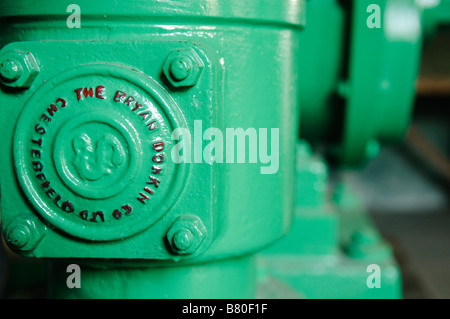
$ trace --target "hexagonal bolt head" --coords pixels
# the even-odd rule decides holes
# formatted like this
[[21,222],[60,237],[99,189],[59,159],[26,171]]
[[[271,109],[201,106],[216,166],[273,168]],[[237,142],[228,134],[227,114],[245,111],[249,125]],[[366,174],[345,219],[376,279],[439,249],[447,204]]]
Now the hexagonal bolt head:
[[38,74],[39,72],[39,68],[35,59],[32,54],[28,52],[14,51],[9,51],[0,54],[0,81],[3,85],[11,87],[25,88],[29,88]]
[[186,48],[173,51],[167,57],[163,67],[163,73],[172,86],[177,88],[193,86],[197,84],[204,69],[204,64],[202,60],[195,50],[191,48]]
[[205,227],[202,222],[197,216],[191,215],[187,215],[179,218],[174,222],[166,234],[166,238],[172,250],[175,254],[182,255],[186,255],[191,254],[198,250],[201,245],[205,239],[207,232]]
[[19,251],[29,251],[34,249],[41,240],[45,234],[45,229],[44,229],[38,225],[38,221],[33,218],[24,214],[17,217],[7,226],[5,233],[5,237],[6,241],[12,249]]

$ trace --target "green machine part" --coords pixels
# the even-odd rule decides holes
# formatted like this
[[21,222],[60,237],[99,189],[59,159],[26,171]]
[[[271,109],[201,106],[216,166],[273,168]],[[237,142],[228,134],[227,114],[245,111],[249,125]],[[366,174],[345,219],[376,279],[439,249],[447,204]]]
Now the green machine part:
[[[423,8],[418,1],[407,0],[342,2],[337,0],[221,1],[204,0],[176,1],[77,1],[81,14],[80,28],[68,26],[69,1],[21,1],[0,2],[1,33],[0,70],[1,79],[0,104],[3,135],[0,171],[2,232],[9,247],[21,255],[50,261],[50,296],[69,298],[252,298],[264,291],[268,297],[400,297],[400,275],[390,249],[371,225],[357,196],[343,184],[336,187],[329,198],[327,163],[309,147],[323,144],[345,164],[358,163],[376,150],[377,141],[400,139],[408,124],[421,49]],[[219,152],[204,153],[218,135],[210,127],[222,132],[240,127],[248,144],[252,138],[249,128],[266,129],[268,139],[280,142],[266,145],[266,152],[280,156],[268,164],[237,162],[236,134],[225,140],[233,159],[218,159]],[[368,264],[382,265],[384,289],[371,291],[366,284]],[[79,264],[82,268],[82,289],[69,289],[66,285],[68,264]],[[381,10],[382,28],[369,28],[367,22],[373,2]],[[417,32],[395,27],[395,20],[407,12],[406,24]],[[287,236],[257,255],[256,254],[289,232]],[[250,162],[251,147],[245,147]]]
[[300,136],[316,145],[326,144],[328,153],[343,163],[354,165],[376,156],[379,142],[396,142],[402,139],[410,121],[415,93],[415,83],[418,73],[424,33],[429,34],[438,25],[445,22],[450,14],[447,1],[416,1],[412,0],[354,1],[315,0],[307,2],[306,19],[306,28],[301,34],[300,85],[301,103],[300,114]]
[[[246,1],[117,1],[112,5],[105,1],[77,1],[81,14],[81,28],[68,27],[70,1],[51,0],[38,3],[26,0],[0,3],[1,35],[1,125],[4,131],[1,157],[2,230],[8,245],[20,255],[51,260],[51,297],[95,298],[253,297],[255,292],[255,253],[284,234],[289,229],[294,199],[294,161],[298,119],[298,35],[304,24],[304,4],[303,0],[274,2]],[[227,158],[214,165],[202,153],[208,144],[207,131],[210,127],[226,133],[226,128],[267,129],[269,140],[280,136],[276,151],[269,142],[267,154],[278,151],[276,173],[260,173],[270,165],[237,163],[237,158]],[[81,289],[70,290],[66,287],[67,263],[82,264],[83,282]],[[235,151],[238,137],[231,135],[226,144]],[[187,140],[191,142],[192,154],[188,155]],[[271,128],[280,129],[273,136]]]
[[[330,181],[330,174],[327,162],[322,155],[314,153],[308,142],[300,141],[297,146],[296,185],[297,197],[291,230],[286,236],[260,253],[257,258],[260,298],[331,298],[346,299],[350,298],[363,299],[393,299],[402,297],[402,286],[401,273],[390,246],[380,235],[371,221],[360,194],[353,189],[349,184],[342,180],[332,185]],[[374,270],[373,266],[377,268],[379,286],[373,286],[372,275]]]
[[[300,87],[301,98],[300,117],[300,138],[296,159],[296,202],[292,227],[288,234],[258,256],[258,282],[262,292],[261,297],[278,298],[402,298],[402,276],[391,247],[380,235],[371,221],[360,194],[342,177],[331,180],[328,163],[321,149],[325,146],[326,153],[337,159],[342,171],[358,168],[365,162],[376,155],[379,148],[378,142],[395,142],[401,139],[410,121],[423,38],[430,37],[438,25],[445,24],[449,16],[448,1],[335,1],[307,1],[305,27],[301,34]],[[379,286],[373,287],[371,274],[378,270]],[[379,28],[374,24],[379,17]]]

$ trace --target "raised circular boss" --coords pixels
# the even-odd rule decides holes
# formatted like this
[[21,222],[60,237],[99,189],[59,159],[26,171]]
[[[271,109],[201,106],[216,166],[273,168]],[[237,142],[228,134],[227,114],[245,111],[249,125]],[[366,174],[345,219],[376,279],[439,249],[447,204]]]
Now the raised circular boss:
[[118,66],[97,64],[82,66],[65,71],[43,84],[27,102],[20,115],[14,138],[14,160],[17,178],[24,192],[38,213],[55,227],[67,233],[84,239],[105,241],[125,238],[148,228],[168,211],[181,190],[186,172],[186,165],[173,163],[170,156],[174,141],[170,138],[173,130],[186,126],[177,105],[157,82],[141,73]]

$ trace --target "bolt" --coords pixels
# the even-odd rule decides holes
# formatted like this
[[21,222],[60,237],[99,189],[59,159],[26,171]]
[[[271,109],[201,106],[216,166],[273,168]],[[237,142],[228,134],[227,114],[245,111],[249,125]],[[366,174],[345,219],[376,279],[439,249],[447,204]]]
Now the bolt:
[[367,160],[371,160],[378,156],[378,155],[380,152],[380,145],[378,141],[374,139],[367,141],[365,152],[365,155],[367,159]]
[[344,248],[347,255],[353,258],[386,258],[390,256],[391,250],[389,246],[385,243],[383,241],[379,234],[371,227],[364,227],[360,229],[355,231],[351,234],[350,241]]
[[179,217],[172,225],[166,234],[166,238],[171,248],[173,253],[180,255],[187,255],[192,254],[197,251],[205,239],[207,233],[206,229],[201,220],[197,216],[191,215],[184,215],[186,216]]
[[29,214],[24,213],[17,216],[12,221],[7,227],[5,233],[5,237],[10,246],[15,250],[23,252],[28,252],[34,249],[41,240],[45,234],[46,227],[42,225],[40,221],[36,217]]
[[21,248],[28,244],[31,238],[31,233],[30,229],[26,225],[20,224],[13,227],[13,228],[8,234],[8,241],[13,247],[17,248]]
[[11,82],[16,80],[19,79],[22,74],[22,68],[20,64],[17,60],[13,59],[6,59],[1,63],[0,68],[0,74],[3,80],[7,82]]
[[182,229],[177,231],[174,235],[172,239],[172,243],[174,248],[179,251],[184,251],[190,248],[192,245],[194,241],[194,237],[192,233],[189,229],[184,228]]
[[191,48],[182,48],[184,49],[175,50],[170,53],[166,59],[163,66],[163,73],[167,79],[174,88],[195,86],[199,80],[204,68],[204,63],[203,61],[195,49]]
[[31,53],[14,50],[0,53],[0,82],[5,86],[21,88],[29,88],[35,79],[39,72],[39,68],[35,59]]
[[173,80],[177,81],[178,82],[186,79],[189,75],[192,70],[192,61],[183,57],[179,58],[181,59],[175,59],[171,62],[170,67],[170,74]]
[[372,244],[376,244],[380,242],[381,238],[377,232],[370,228],[362,228],[364,229],[356,230],[353,234],[352,232],[351,239],[352,243],[360,245]]

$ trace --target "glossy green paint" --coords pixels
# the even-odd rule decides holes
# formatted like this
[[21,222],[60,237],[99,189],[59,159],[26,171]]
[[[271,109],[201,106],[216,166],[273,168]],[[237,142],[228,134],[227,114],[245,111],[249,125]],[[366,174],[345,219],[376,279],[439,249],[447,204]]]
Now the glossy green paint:
[[[41,64],[59,61],[65,71],[50,78],[27,100],[14,129],[14,164],[20,189],[25,193],[31,208],[10,209],[19,203],[3,200],[3,225],[8,226],[15,218],[13,212],[21,211],[33,217],[35,211],[45,222],[40,225],[45,235],[39,246],[22,253],[28,256],[43,257],[71,257],[171,259],[174,254],[165,248],[166,233],[176,218],[189,214],[189,204],[195,205],[196,213],[209,230],[205,244],[211,241],[213,233],[212,219],[215,213],[212,203],[212,182],[213,168],[209,165],[174,164],[170,157],[174,142],[170,137],[174,129],[187,127],[186,120],[173,99],[161,85],[142,73],[112,63],[121,59],[120,54],[112,52],[126,52],[130,43],[98,44],[95,49],[98,55],[111,56],[110,64],[95,63],[98,56],[91,57],[80,66],[64,64],[65,56],[56,54],[48,55],[47,51],[80,54],[94,48],[86,43],[46,43],[27,42],[20,47],[33,52]],[[184,199],[180,196],[189,174],[204,176],[196,182],[196,187],[204,190],[201,202]],[[166,50],[167,54],[171,52],[167,43],[154,43],[150,46],[142,44],[142,52]],[[198,109],[196,117],[205,116],[204,125],[213,125],[214,118],[210,113],[211,106],[206,102],[207,109]],[[165,58],[163,54],[158,61],[148,61],[150,65],[162,65]],[[92,96],[83,92],[74,92],[80,88],[92,89]],[[203,84],[208,86],[210,72],[205,71]],[[143,232],[158,221],[152,231]],[[155,69],[155,78],[159,75],[162,69]],[[176,201],[183,206],[177,209],[174,205]],[[3,49],[13,51],[13,44]],[[128,97],[132,97],[134,103],[126,102]],[[169,209],[174,214],[170,217],[166,215]],[[160,142],[164,142],[164,150],[160,150]],[[137,103],[144,106],[135,111]],[[180,48],[180,43],[174,43],[175,48]],[[147,242],[159,242],[158,246]]]
[[[77,2],[81,9],[81,28],[70,29],[66,26],[68,1],[21,1],[0,3],[0,55],[2,154],[0,158],[2,230],[10,247],[21,255],[60,261],[51,263],[51,297],[77,298],[235,298],[256,296],[255,272],[258,267],[259,287],[278,287],[271,280],[290,288],[270,296],[321,297],[400,297],[400,276],[389,247],[380,239],[354,194],[339,186],[331,200],[327,196],[329,183],[327,166],[321,157],[312,156],[308,143],[296,144],[298,134],[315,145],[324,143],[344,163],[356,163],[377,152],[377,140],[395,140],[402,136],[408,123],[421,44],[421,9],[411,0],[378,1],[383,12],[381,29],[367,28],[369,0],[343,2],[335,0],[287,1],[196,0],[184,1],[117,1],[113,4],[83,0]],[[175,129],[185,129],[193,135],[214,126],[224,132],[229,128],[279,128],[279,158],[277,174],[261,174],[261,165],[245,163],[173,163],[169,158],[177,144],[170,134]],[[395,20],[407,12],[417,34],[387,34],[386,22]],[[66,290],[66,266],[78,262],[83,267],[83,289]],[[366,283],[368,263],[382,265],[384,289],[368,290]],[[287,232],[292,222],[290,233],[263,253],[258,264],[249,256],[271,244]],[[201,138],[194,148],[201,152],[208,143]]]
[[339,97],[337,93],[337,87],[345,73],[348,59],[347,44],[347,35],[349,27],[346,22],[349,18],[348,10],[349,6],[335,0],[313,0],[306,3],[306,25],[300,36],[300,60],[298,61],[301,75],[299,88],[301,96],[300,114],[300,137],[312,141],[337,141],[342,120],[342,111],[339,107]]
[[242,298],[254,298],[256,294],[256,262],[254,256],[243,256],[234,258],[229,258],[207,263],[200,263],[175,267],[133,267],[101,268],[101,262],[92,267],[80,263],[81,283],[81,289],[70,289],[65,285],[68,275],[66,270],[70,262],[54,262],[49,269],[49,298],[91,298],[96,299],[100,298],[117,299],[131,298],[135,299],[148,298],[192,299],[205,298],[225,299]]
[[[171,1],[120,1],[112,5],[102,2],[78,1],[81,11],[81,29],[71,29],[66,26],[68,1],[46,1],[38,5],[33,0],[0,4],[0,20],[2,24],[0,57],[25,52],[33,57],[39,70],[27,87],[13,88],[5,82],[0,93],[4,156],[0,159],[2,198],[2,226],[7,242],[13,250],[28,257],[65,259],[107,269],[105,276],[123,276],[138,286],[130,296],[148,297],[183,296],[214,297],[207,289],[197,290],[197,283],[218,281],[224,293],[237,289],[227,275],[217,281],[221,269],[229,268],[231,273],[254,272],[254,263],[235,262],[235,257],[255,252],[283,235],[289,227],[294,199],[294,164],[296,136],[298,129],[298,57],[299,37],[304,21],[304,2],[300,0],[262,4],[258,1],[229,1],[223,2],[196,0],[183,4]],[[227,128],[265,128],[269,130],[268,154],[271,150],[271,128],[279,128],[279,157],[277,174],[261,174],[261,163],[239,163],[208,163],[174,163],[171,156],[177,143],[171,134],[175,129],[186,129],[191,135],[194,149],[201,152],[208,144],[201,134],[211,126],[225,133]],[[148,277],[160,278],[157,291],[146,286],[134,267],[145,267]],[[105,292],[118,288],[112,284],[80,293],[90,297],[103,297]],[[242,281],[242,296],[252,297],[251,278]],[[28,238],[31,225],[39,230],[39,239]],[[4,81],[11,81],[14,72],[2,71]],[[179,278],[191,284],[179,291]],[[198,280],[192,273],[202,273],[204,277]]]
[[332,204],[329,200],[329,183],[328,168],[326,163],[320,155],[314,154],[309,145],[304,141],[300,141],[297,146],[296,167],[296,200],[293,220],[291,228],[288,234],[279,240],[276,244],[271,246],[264,250],[264,254],[285,255],[303,255],[307,256],[312,255],[326,255],[336,253],[338,244],[339,222],[338,217]]
[[301,79],[300,88],[303,98],[300,109],[300,137],[310,141],[317,145],[326,144],[329,152],[342,163],[354,165],[363,162],[370,156],[377,142],[393,142],[401,140],[409,124],[415,91],[414,86],[418,71],[422,46],[423,30],[437,24],[439,19],[425,19],[427,15],[446,9],[447,4],[444,0],[438,7],[425,9],[427,3],[410,0],[371,1],[367,0],[358,1],[317,0],[307,2],[306,11],[306,26],[301,35],[302,57],[300,64]]
[[[414,85],[418,73],[421,49],[422,27],[420,20],[421,12],[413,0],[379,1],[382,17],[382,28],[367,28],[368,19],[366,9],[373,3],[368,0],[354,2],[352,21],[352,28],[350,50],[350,61],[348,79],[341,93],[346,101],[346,109],[344,120],[342,142],[339,152],[339,156],[343,161],[354,164],[366,157],[367,147],[372,140],[397,141],[402,138],[409,124],[415,94]],[[408,27],[403,28],[399,21],[406,21]]]

